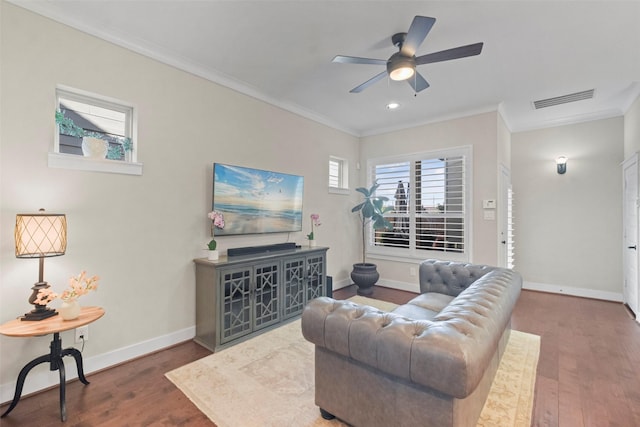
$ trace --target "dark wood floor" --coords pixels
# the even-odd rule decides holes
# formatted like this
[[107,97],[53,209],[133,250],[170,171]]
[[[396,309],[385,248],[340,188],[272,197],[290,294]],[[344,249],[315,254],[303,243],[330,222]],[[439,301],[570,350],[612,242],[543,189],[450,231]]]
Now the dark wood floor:
[[[583,426],[640,426],[640,327],[622,304],[551,294],[523,291],[512,317],[512,328],[542,336],[532,426]],[[206,349],[190,341],[151,355],[87,376],[91,384],[86,387],[76,380],[67,385],[67,426],[215,426],[187,398],[164,377],[165,372],[210,354]],[[58,389],[54,388],[23,399],[10,415],[0,420],[1,426],[43,426],[60,425]],[[377,287],[372,297],[402,304],[412,298],[415,294]],[[354,288],[344,288],[334,293],[335,298],[344,299],[356,294]],[[5,404],[0,411],[7,410]]]

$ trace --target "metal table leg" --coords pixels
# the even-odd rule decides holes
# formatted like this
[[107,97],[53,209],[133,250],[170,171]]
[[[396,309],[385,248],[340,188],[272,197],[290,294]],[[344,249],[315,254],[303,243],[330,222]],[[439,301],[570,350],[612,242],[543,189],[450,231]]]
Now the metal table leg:
[[0,417],[2,418],[9,414],[16,406],[20,399],[25,380],[31,369],[42,363],[50,362],[50,371],[59,370],[60,386],[60,406],[61,420],[66,422],[66,403],[65,399],[66,389],[66,380],[64,363],[62,358],[65,356],[73,356],[76,363],[79,380],[87,386],[89,383],[84,374],[83,368],[82,355],[80,351],[74,348],[62,349],[62,343],[58,332],[55,332],[50,345],[50,353],[47,355],[40,356],[30,362],[23,367],[19,374],[13,399],[10,406]]

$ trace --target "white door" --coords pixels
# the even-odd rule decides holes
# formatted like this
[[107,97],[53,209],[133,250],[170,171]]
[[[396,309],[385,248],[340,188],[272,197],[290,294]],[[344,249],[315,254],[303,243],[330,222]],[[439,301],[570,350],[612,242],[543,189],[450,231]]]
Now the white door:
[[637,153],[623,163],[623,252],[624,284],[623,295],[624,301],[636,315],[636,319],[640,321],[640,314],[638,311],[639,302],[638,281],[638,155]]

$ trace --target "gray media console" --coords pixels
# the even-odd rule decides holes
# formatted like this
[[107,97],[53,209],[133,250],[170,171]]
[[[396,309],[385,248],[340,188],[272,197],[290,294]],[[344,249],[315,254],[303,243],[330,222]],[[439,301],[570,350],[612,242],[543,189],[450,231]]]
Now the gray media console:
[[298,317],[309,300],[327,294],[326,255],[327,247],[312,247],[269,252],[244,256],[221,257],[215,261],[210,261],[204,258],[194,260],[196,267],[196,334],[195,341],[213,351],[232,345],[256,334],[277,326],[278,324]]

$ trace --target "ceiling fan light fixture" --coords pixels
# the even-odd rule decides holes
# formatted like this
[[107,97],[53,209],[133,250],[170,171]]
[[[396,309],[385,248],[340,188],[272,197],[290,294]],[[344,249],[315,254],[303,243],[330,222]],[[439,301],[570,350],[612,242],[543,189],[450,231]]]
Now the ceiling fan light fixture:
[[415,71],[413,68],[409,67],[402,67],[394,70],[389,74],[391,79],[395,81],[401,81],[406,80],[410,78],[414,75]]
[[415,61],[412,59],[414,58],[404,57],[397,54],[394,54],[387,64],[387,70],[390,78],[395,81],[401,81],[406,80],[412,77],[415,73]]

